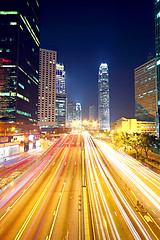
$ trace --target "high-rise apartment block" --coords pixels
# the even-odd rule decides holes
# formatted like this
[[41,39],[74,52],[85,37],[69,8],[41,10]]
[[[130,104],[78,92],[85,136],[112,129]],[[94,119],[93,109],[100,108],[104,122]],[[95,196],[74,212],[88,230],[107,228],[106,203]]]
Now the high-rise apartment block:
[[93,106],[89,106],[89,121],[92,122],[97,120],[97,110],[96,106],[92,105]]
[[156,115],[158,110],[157,93],[157,76],[156,59],[154,58],[134,70],[135,86],[135,117],[139,120],[145,121],[156,122]]
[[38,93],[38,86],[39,82],[38,75],[39,66],[40,24],[40,9],[39,0],[17,1],[19,0],[12,1],[6,0],[1,2],[0,7],[0,121],[9,121],[31,123],[37,123]]
[[67,112],[67,99],[65,91],[65,76],[64,65],[62,64],[58,64],[57,62],[56,67],[56,118],[55,122],[56,122],[55,126],[58,127],[64,127],[66,126]]
[[157,136],[158,134],[160,137],[160,2],[159,0],[155,0],[155,26],[156,42],[156,53],[157,69],[157,99],[158,109],[156,117],[157,132]]
[[99,128],[102,130],[110,130],[110,113],[109,96],[109,79],[108,70],[108,66],[106,63],[102,63],[99,68],[98,81],[98,112],[99,124]]
[[39,75],[39,82],[40,80],[39,87],[39,91],[38,108],[39,120],[38,122],[40,126],[45,128],[50,127],[54,127],[55,125],[55,118],[56,98],[56,67],[57,55],[56,51],[53,51],[40,48],[40,54]]

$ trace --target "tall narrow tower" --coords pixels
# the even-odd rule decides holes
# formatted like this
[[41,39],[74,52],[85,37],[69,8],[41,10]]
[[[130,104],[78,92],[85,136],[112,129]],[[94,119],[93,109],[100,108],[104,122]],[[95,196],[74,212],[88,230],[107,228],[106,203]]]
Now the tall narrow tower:
[[109,100],[109,82],[108,69],[108,65],[105,63],[101,63],[100,68],[99,66],[98,83],[98,112],[99,124],[99,128],[102,130],[110,130],[110,117]]
[[64,64],[58,64],[57,62],[56,67],[56,115],[55,122],[56,122],[55,126],[58,127],[66,127],[66,123],[67,115],[66,117],[67,107],[67,99],[65,91],[65,75]]

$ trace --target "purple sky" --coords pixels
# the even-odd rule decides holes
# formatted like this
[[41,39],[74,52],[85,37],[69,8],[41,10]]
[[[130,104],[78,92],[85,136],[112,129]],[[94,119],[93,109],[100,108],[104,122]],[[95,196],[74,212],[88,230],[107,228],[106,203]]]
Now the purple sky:
[[88,111],[89,105],[98,105],[98,68],[103,61],[109,65],[110,96],[111,123],[123,116],[129,118],[134,116],[134,69],[147,61],[149,53],[155,56],[155,39],[154,16],[154,0],[147,1],[145,0],[138,0],[130,1],[126,0],[82,1],[64,1],[42,0],[41,3],[41,47],[44,48],[57,51],[58,58],[58,62],[64,63],[66,72],[66,92],[69,101],[74,101],[82,103],[83,117],[88,117]]

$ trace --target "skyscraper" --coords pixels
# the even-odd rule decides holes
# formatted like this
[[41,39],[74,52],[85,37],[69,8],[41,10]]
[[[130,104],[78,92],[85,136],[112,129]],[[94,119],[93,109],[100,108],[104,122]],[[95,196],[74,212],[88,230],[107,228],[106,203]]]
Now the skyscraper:
[[41,127],[54,127],[55,125],[55,117],[56,97],[56,69],[57,53],[54,51],[49,50],[40,48],[40,54],[39,75],[39,82],[40,80],[39,87],[39,93],[38,110],[39,120],[38,122]]
[[65,90],[65,76],[64,65],[62,64],[58,64],[57,62],[56,67],[56,127],[65,127],[66,125],[66,121],[67,115],[66,117],[67,111],[67,100]]
[[67,113],[67,117],[68,127],[72,127],[72,124],[75,120],[76,122],[77,117],[76,112],[76,102],[72,101],[74,102],[68,102]]
[[154,122],[156,122],[156,114],[158,110],[157,97],[157,74],[156,63],[156,59],[154,58],[134,70],[135,86],[135,115],[138,120]]
[[97,120],[97,110],[96,106],[92,105],[93,106],[89,106],[89,121],[92,122]]
[[80,103],[72,102],[68,102],[67,115],[67,116],[68,127],[74,127],[79,128],[81,127],[82,117],[82,108]]
[[65,93],[65,77],[64,64],[61,64],[57,63],[56,66],[56,93]]
[[108,69],[108,65],[105,63],[101,63],[100,68],[99,66],[98,83],[98,112],[99,124],[99,128],[103,130],[110,130],[110,115],[109,98],[109,80]]
[[0,120],[9,121],[31,123],[37,122],[38,93],[38,86],[39,82],[38,78],[39,58],[39,53],[40,21],[39,23],[40,15],[40,6],[38,0],[18,1],[19,0],[12,1],[6,0],[1,2],[0,11]]
[[77,127],[80,128],[81,128],[82,120],[82,111],[81,104],[80,103],[76,103],[76,115]]
[[157,129],[157,133],[160,137],[160,2],[159,0],[155,0],[155,25],[156,41],[156,53],[157,69],[157,94],[158,108],[156,120]]

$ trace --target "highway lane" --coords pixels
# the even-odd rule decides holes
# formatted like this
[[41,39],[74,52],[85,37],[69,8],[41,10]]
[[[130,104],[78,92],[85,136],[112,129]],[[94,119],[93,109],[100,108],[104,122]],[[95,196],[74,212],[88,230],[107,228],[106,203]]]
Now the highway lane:
[[[9,208],[14,209],[14,208],[18,202],[18,204],[22,197],[24,200],[24,205],[22,201],[22,209],[25,205],[25,203],[26,199],[29,199],[28,194],[26,198],[26,193],[26,192],[31,191],[33,195],[35,190],[33,190],[31,188],[33,184],[35,188],[36,189],[38,185],[37,180],[38,178],[39,180],[39,184],[41,184],[44,180],[46,178],[47,174],[50,169],[48,168],[47,172],[43,170],[47,169],[48,165],[49,165],[51,169],[51,165],[50,161],[55,157],[54,154],[57,154],[58,157],[60,153],[61,154],[62,147],[66,139],[64,138],[53,147],[43,159],[38,163],[30,169],[24,175],[22,174],[21,178],[15,181],[13,185],[7,190],[5,195],[1,198],[0,205],[0,220],[3,221],[3,219],[9,213],[13,211],[8,211]],[[16,216],[17,215],[13,214],[13,219],[15,215]],[[56,152],[60,150],[58,153]],[[51,160],[48,159],[52,158],[51,159]],[[60,164],[59,167],[60,169]]]
[[[2,211],[4,207],[0,210],[1,215],[0,228],[0,239],[45,239],[46,237],[49,239],[62,239],[66,237],[70,237],[67,239],[78,239],[80,234],[79,229],[80,224],[79,207],[79,197],[81,190],[81,182],[80,178],[81,174],[81,158],[80,139],[80,135],[70,135],[57,152],[55,156],[48,158],[44,168],[40,168],[41,175],[36,177],[38,178],[34,181],[32,178],[29,183],[33,184],[25,191],[23,195],[12,208],[8,210],[6,215],[3,218],[4,211]],[[9,204],[4,205],[8,208]]]
[[127,185],[128,188],[131,194],[132,198],[134,202],[138,200],[140,203],[147,211],[149,215],[151,221],[156,221],[159,226],[160,224],[160,197],[159,193],[160,187],[160,178],[159,174],[158,174],[134,159],[124,153],[119,153],[115,151],[108,146],[104,143],[101,142],[99,146],[108,160],[110,165],[111,165]]
[[[90,198],[91,209],[93,217],[93,224],[95,231],[95,239],[104,239],[108,238],[119,239],[159,239],[159,230],[157,226],[152,226],[155,232],[150,227],[141,214],[137,213],[128,199],[127,195],[123,192],[121,188],[114,179],[108,170],[103,158],[93,143],[90,137],[87,135],[85,136],[86,142],[86,152],[87,169],[88,173],[91,177],[88,178],[88,183]],[[120,224],[123,229],[123,234],[120,228]],[[108,196],[109,192],[110,192],[111,196]],[[100,225],[100,229],[96,227]],[[117,207],[114,207],[116,203]],[[130,232],[129,234],[128,229]]]
[[[40,176],[43,171],[43,168],[46,168],[49,162],[48,159],[58,151],[58,147],[64,144],[65,137],[64,135],[64,138],[60,139],[55,145],[41,156],[35,163],[31,165],[31,167],[17,178],[14,180],[4,188],[0,191],[0,209],[7,204],[8,201],[12,199],[12,203],[13,202],[22,195],[20,190],[24,188],[22,187],[26,187],[33,184],[33,181],[32,182],[32,184],[30,184],[30,179],[31,181],[33,177],[34,179],[38,178],[36,177],[37,175]],[[2,209],[5,210],[5,208]]]
[[6,158],[8,160],[3,164],[1,164],[0,171],[0,189],[4,188],[4,187],[21,174],[25,171],[38,160],[38,159],[46,150],[47,149],[43,149],[39,148],[40,149],[35,149],[26,153],[22,153],[12,157]]

